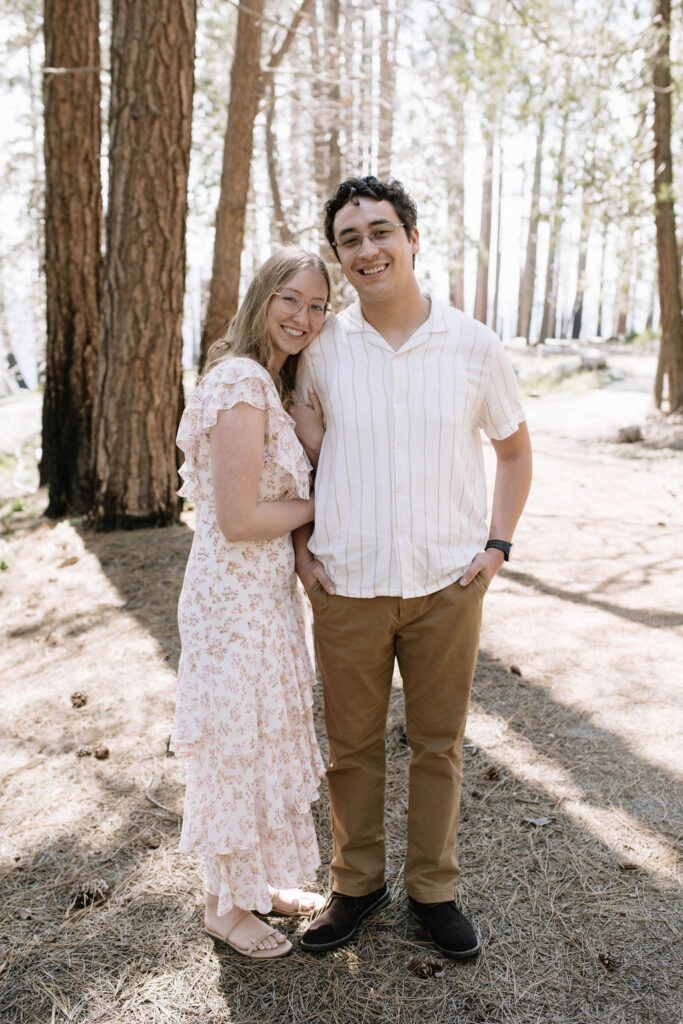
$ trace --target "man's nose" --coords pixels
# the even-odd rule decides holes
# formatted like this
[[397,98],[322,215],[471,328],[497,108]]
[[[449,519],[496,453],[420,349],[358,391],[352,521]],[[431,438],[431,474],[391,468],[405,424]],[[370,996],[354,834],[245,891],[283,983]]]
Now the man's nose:
[[358,253],[365,255],[369,252],[376,253],[379,249],[376,243],[373,242],[369,234],[363,234],[361,241],[361,245]]

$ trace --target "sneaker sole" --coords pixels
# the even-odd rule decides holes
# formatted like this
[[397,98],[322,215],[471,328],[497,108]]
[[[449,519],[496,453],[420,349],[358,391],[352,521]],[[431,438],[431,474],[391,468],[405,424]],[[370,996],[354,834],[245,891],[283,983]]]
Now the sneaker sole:
[[351,931],[342,937],[331,942],[314,944],[306,942],[303,937],[299,942],[300,947],[308,951],[314,952],[318,951],[322,952],[337,948],[348,942],[357,932],[364,921],[371,915],[391,902],[391,892],[387,889],[386,893],[378,900],[363,911],[356,921]]
[[462,961],[476,957],[481,948],[481,941],[479,940],[477,945],[468,950],[454,951],[440,945],[434,940],[428,927],[416,911],[410,908],[410,913],[422,926],[428,933],[432,942],[440,952],[450,959]]

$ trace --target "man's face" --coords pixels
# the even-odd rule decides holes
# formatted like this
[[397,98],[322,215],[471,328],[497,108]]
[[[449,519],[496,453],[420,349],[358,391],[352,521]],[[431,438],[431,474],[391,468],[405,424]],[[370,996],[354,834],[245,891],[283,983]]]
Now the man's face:
[[[414,278],[413,255],[419,251],[419,235],[416,227],[409,240],[404,227],[398,227],[380,242],[372,241],[366,234],[400,223],[400,219],[391,203],[385,200],[378,201],[368,197],[359,197],[357,202],[349,202],[338,211],[333,221],[333,230],[342,271],[357,292],[362,302],[372,303],[385,301],[400,295]],[[343,247],[343,240],[363,235],[361,244],[349,251]]]

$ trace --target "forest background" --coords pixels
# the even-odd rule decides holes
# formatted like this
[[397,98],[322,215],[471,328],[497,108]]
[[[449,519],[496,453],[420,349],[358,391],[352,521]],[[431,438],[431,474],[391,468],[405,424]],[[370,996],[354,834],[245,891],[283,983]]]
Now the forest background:
[[[200,0],[44,0],[1,0],[0,303],[0,436],[0,570],[2,717],[0,724],[0,1020],[14,1024],[359,1024],[679,1024],[681,1017],[681,720],[683,421],[680,265],[674,214],[681,198],[681,4],[630,2],[347,0]],[[483,936],[482,955],[464,966],[443,961],[408,912],[402,885],[408,760],[400,673],[393,679],[387,734],[387,844],[392,903],[340,951],[314,958],[295,947],[305,923],[271,919],[294,940],[295,950],[267,974],[202,934],[202,868],[176,851],[185,789],[182,767],[168,752],[179,649],[176,607],[193,535],[194,510],[177,505],[176,423],[210,336],[222,330],[254,268],[279,243],[293,240],[333,258],[320,233],[322,202],[343,175],[359,173],[397,174],[419,202],[421,282],[500,330],[519,378],[534,446],[535,480],[510,562],[498,574],[487,599],[465,748],[458,899]],[[331,842],[324,786],[314,810],[323,866],[316,882],[325,891]],[[323,753],[325,742],[320,686],[314,708]],[[337,274],[335,304],[349,299]]]
[[[89,512],[100,526],[139,525],[176,520],[174,432],[182,402],[181,368],[196,365],[235,311],[241,289],[275,244],[294,242],[321,251],[335,271],[333,256],[321,235],[321,206],[338,181],[353,173],[399,176],[418,201],[422,239],[419,272],[425,286],[494,327],[505,340],[521,336],[531,344],[567,339],[664,336],[654,389],[657,406],[674,412],[683,401],[683,342],[680,255],[675,236],[675,210],[682,188],[674,167],[680,158],[680,10],[667,0],[572,4],[495,0],[441,4],[436,0],[302,0],[301,4],[167,1],[153,7],[126,0],[46,0],[5,0],[0,87],[4,96],[0,262],[0,339],[8,368],[4,381],[44,382],[42,481],[49,485],[51,515]],[[350,298],[336,273],[338,308]]]

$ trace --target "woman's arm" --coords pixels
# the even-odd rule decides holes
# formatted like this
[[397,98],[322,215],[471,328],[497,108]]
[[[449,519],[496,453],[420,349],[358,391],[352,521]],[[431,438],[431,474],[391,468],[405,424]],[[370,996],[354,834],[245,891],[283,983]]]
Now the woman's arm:
[[219,413],[217,421],[210,434],[210,455],[216,505],[216,520],[221,531],[229,541],[267,540],[284,535],[314,518],[314,499],[298,499],[263,502],[258,502],[258,489],[262,468],[265,442],[266,412],[242,402]]

